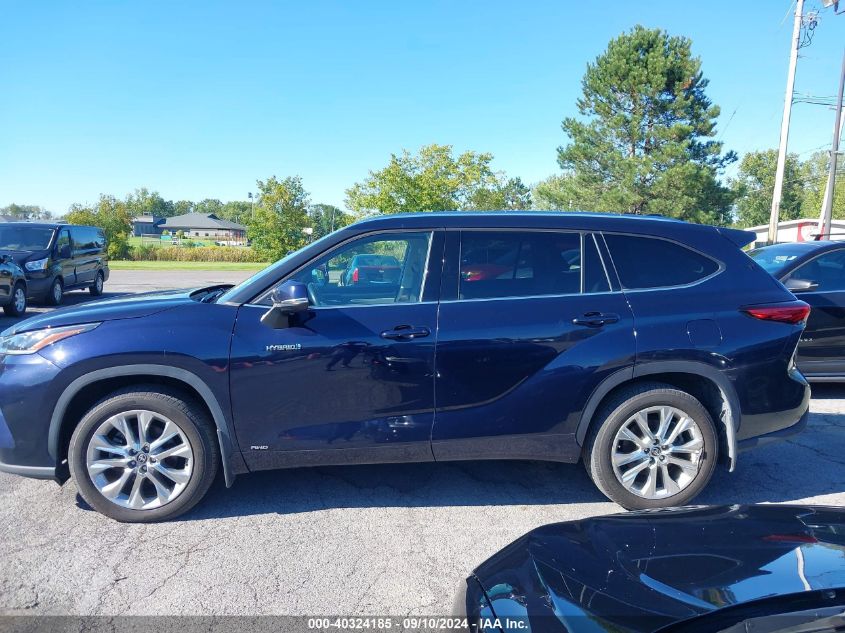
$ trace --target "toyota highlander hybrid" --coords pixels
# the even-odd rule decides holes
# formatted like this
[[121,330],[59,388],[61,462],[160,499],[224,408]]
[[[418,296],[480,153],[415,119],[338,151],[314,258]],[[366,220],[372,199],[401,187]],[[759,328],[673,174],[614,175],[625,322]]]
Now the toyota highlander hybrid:
[[599,490],[628,510],[684,505],[705,487],[718,463],[733,470],[742,450],[802,430],[808,416],[809,388],[793,359],[810,309],[741,250],[755,234],[658,218],[578,213],[430,213],[377,217],[342,229],[292,254],[240,284],[112,298],[36,316],[1,333],[0,350],[0,471],[64,482],[72,476],[82,497],[98,511],[120,521],[153,521],[177,516],[201,500],[219,469],[230,487],[237,475],[256,470],[317,465],[488,459],[533,459],[583,463]]

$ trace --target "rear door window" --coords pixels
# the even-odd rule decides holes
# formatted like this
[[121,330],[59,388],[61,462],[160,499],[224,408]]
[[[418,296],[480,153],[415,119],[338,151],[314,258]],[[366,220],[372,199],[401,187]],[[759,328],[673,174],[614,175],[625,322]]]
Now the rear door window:
[[[581,234],[576,232],[540,231],[463,231],[461,235],[459,299],[480,299],[577,294],[582,292],[584,270],[582,260]],[[591,292],[607,290],[607,279],[602,286],[603,270],[597,269],[591,272]],[[588,256],[592,266],[600,266],[597,253]]]
[[605,239],[622,286],[626,289],[645,289],[688,285],[706,278],[719,270],[719,264],[712,259],[679,244],[664,239],[616,234],[604,234]]

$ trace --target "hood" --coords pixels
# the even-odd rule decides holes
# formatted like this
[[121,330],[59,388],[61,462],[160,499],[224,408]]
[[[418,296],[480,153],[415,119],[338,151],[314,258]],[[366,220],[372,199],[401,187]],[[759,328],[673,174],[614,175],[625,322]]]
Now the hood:
[[765,505],[691,508],[632,513],[544,526],[529,533],[482,564],[475,572],[497,616],[519,615],[548,622],[547,630],[578,630],[585,618],[625,629],[651,630],[738,605],[769,598],[845,587],[845,510],[818,507]]
[[36,260],[48,256],[50,252],[49,249],[30,251],[23,251],[4,249],[0,249],[0,256],[5,255],[9,256],[21,267],[23,267],[25,262],[32,260]]
[[127,295],[84,303],[59,309],[23,320],[5,332],[10,334],[47,327],[52,327],[148,316],[192,301],[191,294],[195,293],[197,289],[162,291]]

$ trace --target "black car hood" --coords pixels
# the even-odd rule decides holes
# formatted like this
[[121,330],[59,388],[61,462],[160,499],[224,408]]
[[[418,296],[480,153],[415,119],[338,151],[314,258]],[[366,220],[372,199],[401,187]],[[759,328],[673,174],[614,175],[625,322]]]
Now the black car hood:
[[532,531],[483,563],[474,573],[484,589],[497,617],[528,617],[533,631],[598,630],[652,630],[733,606],[775,596],[783,596],[824,589],[845,587],[845,510],[818,507],[762,505],[758,506],[706,507],[630,513],[566,523],[551,524]]
[[148,316],[192,301],[191,294],[197,292],[196,288],[188,290],[175,290],[126,295],[76,305],[63,308],[27,319],[9,329],[6,333],[14,333],[43,328]]
[[5,249],[0,249],[0,256],[7,255],[11,257],[18,265],[22,267],[26,261],[40,259],[49,255],[49,250],[22,251]]

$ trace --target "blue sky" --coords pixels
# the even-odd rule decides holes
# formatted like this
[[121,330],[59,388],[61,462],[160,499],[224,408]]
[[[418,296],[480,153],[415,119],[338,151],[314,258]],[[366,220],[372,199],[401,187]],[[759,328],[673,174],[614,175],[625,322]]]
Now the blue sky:
[[[259,178],[301,175],[313,201],[342,205],[345,189],[387,163],[390,153],[434,142],[495,154],[494,166],[531,184],[557,171],[555,148],[565,141],[559,121],[574,112],[584,66],[603,50],[610,38],[638,23],[690,37],[710,83],[709,95],[723,109],[718,128],[727,148],[742,152],[777,146],[791,30],[790,0],[763,0],[694,2],[654,0],[555,1],[311,2],[135,2],[110,0],[101,2],[2,2],[0,18],[0,207],[12,202],[41,205],[62,214],[72,202],[93,202],[101,192],[121,196],[143,185],[170,199],[245,199]],[[807,9],[820,9],[822,18],[811,47],[801,50],[796,91],[830,96],[835,93],[845,33],[845,17],[821,8],[820,0],[807,0]],[[834,113],[821,106],[796,104],[789,150],[808,156],[812,149],[830,144]]]

